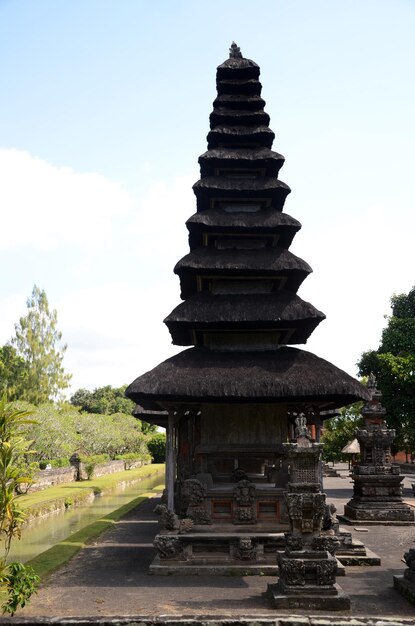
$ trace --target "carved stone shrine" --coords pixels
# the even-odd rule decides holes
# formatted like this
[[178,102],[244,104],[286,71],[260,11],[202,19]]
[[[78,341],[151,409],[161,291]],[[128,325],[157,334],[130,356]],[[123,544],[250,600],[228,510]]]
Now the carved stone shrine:
[[345,506],[343,519],[354,524],[386,523],[405,524],[414,522],[414,510],[402,500],[402,484],[403,478],[400,474],[400,466],[392,464],[391,445],[395,437],[395,430],[387,428],[385,421],[386,410],[381,403],[382,396],[376,385],[376,381],[373,374],[369,377],[368,388],[371,393],[371,398],[364,406],[361,412],[364,418],[364,426],[356,432],[356,437],[359,441],[361,458],[360,463],[354,466],[351,476],[354,484],[353,489],[353,497]]
[[302,430],[304,426],[304,418],[300,417],[297,442],[284,444],[290,469],[290,480],[285,497],[290,526],[290,530],[286,535],[286,547],[284,552],[278,553],[279,579],[277,583],[268,585],[268,594],[275,608],[286,609],[310,609],[341,610],[350,608],[350,599],[336,582],[337,562],[334,554],[339,543],[336,536],[322,533],[324,517],[326,513],[326,495],[321,492],[320,477],[322,444],[312,443]]
[[[166,483],[166,507],[180,522],[162,512],[163,525],[155,542],[156,556],[150,569],[153,574],[260,574],[277,572],[276,553],[285,547],[284,532],[290,527],[284,494],[289,480],[286,442],[294,437],[295,420],[306,415],[312,435],[318,441],[322,420],[331,417],[338,408],[369,397],[367,389],[339,368],[311,353],[293,346],[304,344],[325,315],[296,294],[300,286],[312,270],[307,263],[288,250],[301,225],[297,220],[283,212],[285,200],[291,189],[277,177],[285,157],[271,149],[274,138],[261,94],[260,69],[254,61],[243,57],[237,45],[232,44],[229,57],[216,70],[217,95],[210,118],[207,151],[199,157],[200,179],[195,183],[196,211],[187,221],[190,252],[179,260],[174,270],[180,280],[182,302],[164,319],[175,345],[191,346],[138,377],[125,392],[135,403],[137,417],[167,428]],[[312,503],[321,496],[310,492],[305,499]]]

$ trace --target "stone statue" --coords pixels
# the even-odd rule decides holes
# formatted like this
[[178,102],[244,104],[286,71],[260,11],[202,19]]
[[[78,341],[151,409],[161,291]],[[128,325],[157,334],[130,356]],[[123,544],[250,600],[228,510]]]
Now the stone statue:
[[229,50],[229,58],[233,58],[237,59],[238,58],[242,58],[242,54],[240,49],[235,42],[232,42],[231,46]]

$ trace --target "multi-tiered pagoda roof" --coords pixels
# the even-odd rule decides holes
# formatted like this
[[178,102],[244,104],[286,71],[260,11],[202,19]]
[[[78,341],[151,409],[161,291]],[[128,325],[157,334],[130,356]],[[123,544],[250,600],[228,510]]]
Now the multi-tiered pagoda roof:
[[302,224],[282,211],[290,188],[277,177],[285,157],[271,150],[275,135],[269,127],[269,116],[264,110],[258,64],[242,56],[237,46],[233,43],[229,58],[217,68],[217,94],[210,117],[210,131],[207,137],[208,149],[199,159],[201,176],[194,186],[197,212],[187,220],[190,252],[180,259],[174,269],[180,280],[182,302],[164,320],[176,345],[192,346],[136,379],[127,389],[127,395],[156,416],[158,411],[209,402],[308,403],[322,412],[369,396],[367,392],[357,381],[330,363],[308,352],[288,346],[304,344],[325,315],[297,295],[297,290],[312,270],[306,262],[288,250]]

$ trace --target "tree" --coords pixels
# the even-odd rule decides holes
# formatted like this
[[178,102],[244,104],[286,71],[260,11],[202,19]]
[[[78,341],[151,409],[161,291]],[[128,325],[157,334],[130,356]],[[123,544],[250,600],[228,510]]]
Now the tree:
[[78,406],[83,412],[110,415],[116,413],[123,413],[130,415],[134,407],[134,403],[124,396],[126,385],[118,388],[113,388],[110,384],[96,389],[92,392],[85,389],[79,389],[73,395],[70,400],[71,404]]
[[7,389],[7,393],[9,401],[16,400],[22,396],[26,387],[27,371],[27,366],[25,360],[18,355],[14,347],[10,344],[6,344],[0,348],[0,394],[3,394]]
[[[92,392],[85,389],[79,389],[73,394],[70,400],[71,404],[80,408],[81,411],[94,414],[109,415],[120,413],[130,416],[135,406],[134,402],[124,396],[127,385],[116,388],[108,385],[96,389]],[[152,433],[156,431],[156,427],[147,423],[136,419],[137,424],[141,424],[141,430],[146,434]]]
[[392,315],[388,318],[388,323],[382,334],[381,341],[378,349],[363,353],[358,365],[361,374],[367,375],[373,372],[377,380],[377,385],[383,396],[382,402],[387,411],[386,419],[388,426],[396,429],[397,435],[394,444],[394,449],[403,449],[411,453],[415,451],[415,286],[406,294],[393,295],[391,299]]
[[14,326],[16,335],[12,340],[12,344],[16,349],[17,355],[26,362],[26,375],[24,392],[21,398],[38,405],[51,399],[58,399],[62,391],[68,387],[71,375],[65,373],[63,366],[63,360],[67,345],[60,345],[62,334],[57,329],[57,310],[50,310],[45,290],[40,290],[35,284],[31,296],[27,301],[28,314],[20,318],[19,323]]
[[323,450],[323,454],[326,461],[339,461],[343,459],[342,449],[347,445],[347,443],[355,438],[356,430],[363,424],[363,418],[360,413],[363,402],[357,402],[349,407],[340,409],[340,416],[326,420],[321,440],[324,445]]

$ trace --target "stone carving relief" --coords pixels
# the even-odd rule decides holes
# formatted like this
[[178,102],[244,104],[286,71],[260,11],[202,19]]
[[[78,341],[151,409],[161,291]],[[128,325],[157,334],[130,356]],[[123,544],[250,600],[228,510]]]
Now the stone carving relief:
[[320,562],[317,566],[317,581],[319,585],[328,586],[334,585],[336,581],[337,563],[335,559],[329,559]]
[[185,559],[185,556],[183,552],[183,547],[180,541],[176,536],[171,535],[167,535],[157,534],[153,542],[153,545],[157,551],[160,558],[163,559]]
[[237,559],[244,560],[255,560],[257,551],[256,552],[256,547],[251,537],[241,537],[235,549],[234,555]]
[[207,507],[207,490],[206,486],[196,479],[188,479],[183,482],[181,494],[182,496],[182,503],[186,510],[186,517],[190,518],[195,524],[206,525],[212,523]]
[[325,507],[322,525],[322,529],[325,531],[333,531],[336,535],[339,531],[339,521],[336,515],[337,507],[332,503],[324,505]]
[[160,504],[155,507],[154,511],[159,517],[159,528],[162,530],[179,530],[179,521],[178,517],[174,512],[169,510],[166,505]]
[[233,490],[235,500],[239,506],[244,506],[251,505],[254,503],[256,496],[256,490],[255,485],[248,480],[240,480]]
[[279,560],[279,564],[280,576],[284,581],[285,584],[293,586],[305,586],[305,562],[301,559],[293,559],[287,558],[280,556]]
[[256,500],[256,490],[255,485],[248,480],[241,480],[234,488],[233,493],[236,504],[234,508],[234,523],[241,524],[252,524],[256,523],[256,514],[254,505]]

